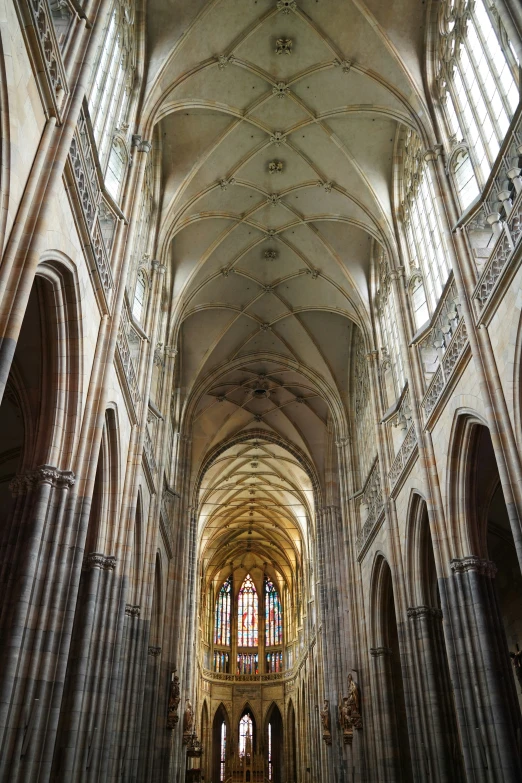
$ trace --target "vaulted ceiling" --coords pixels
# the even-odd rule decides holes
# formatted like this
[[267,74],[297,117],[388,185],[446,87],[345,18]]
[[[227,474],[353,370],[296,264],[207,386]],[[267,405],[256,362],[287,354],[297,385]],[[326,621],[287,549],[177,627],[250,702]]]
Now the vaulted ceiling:
[[[159,138],[163,179],[159,255],[168,262],[174,303],[170,342],[179,344],[178,384],[184,403],[182,426],[192,437],[192,474],[194,478],[210,450],[245,430],[262,428],[297,446],[314,467],[324,489],[332,437],[345,435],[349,427],[349,374],[353,333],[358,325],[371,340],[369,302],[371,245],[376,240],[393,252],[396,245],[392,205],[392,168],[397,130],[404,125],[418,127],[426,113],[422,87],[425,5],[415,0],[198,0],[168,2],[148,2],[149,68],[145,106]],[[229,464],[213,468],[212,491],[233,505],[213,517],[203,505],[205,521],[233,523],[235,494],[219,484]],[[285,463],[278,470],[270,456],[272,475],[284,474]],[[209,532],[209,548],[218,544],[222,539]],[[242,457],[236,454],[238,476],[243,474]],[[229,531],[229,549],[240,539]],[[276,516],[287,514],[282,505]]]

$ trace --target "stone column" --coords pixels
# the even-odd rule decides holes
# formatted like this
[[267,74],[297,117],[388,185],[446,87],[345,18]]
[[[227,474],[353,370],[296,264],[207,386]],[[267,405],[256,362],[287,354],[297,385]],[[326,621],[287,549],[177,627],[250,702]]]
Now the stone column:
[[493,780],[513,783],[522,780],[522,764],[518,745],[522,730],[520,713],[511,664],[508,656],[505,635],[493,583],[496,572],[495,564],[475,556],[451,560],[451,575],[438,580],[445,620],[445,631],[448,655],[464,757],[464,763],[467,779],[483,783],[489,783]]
[[413,661],[412,672],[412,688],[415,716],[412,727],[416,745],[422,747],[420,769],[422,781],[441,783],[456,783],[463,780],[462,772],[462,760],[458,742],[451,684],[445,652],[442,625],[442,613],[440,609],[428,606],[408,607],[408,634]]
[[68,526],[67,502],[76,479],[74,473],[48,465],[43,466],[16,477],[10,486],[16,500],[8,535],[4,567],[8,572],[2,601],[3,607],[0,629],[0,780],[31,780],[39,766],[40,780],[45,781],[49,772],[50,758],[42,752],[45,732],[54,733],[61,694],[60,684],[56,682],[56,653],[61,637],[61,617],[66,601],[68,564],[74,536]]
[[372,711],[374,716],[374,722],[376,758],[374,764],[378,770],[378,780],[382,783],[399,783],[400,779],[399,766],[397,762],[397,755],[398,751],[393,720],[393,696],[391,686],[392,675],[391,670],[391,663],[392,649],[382,646],[369,649],[372,661],[372,677],[374,681]]

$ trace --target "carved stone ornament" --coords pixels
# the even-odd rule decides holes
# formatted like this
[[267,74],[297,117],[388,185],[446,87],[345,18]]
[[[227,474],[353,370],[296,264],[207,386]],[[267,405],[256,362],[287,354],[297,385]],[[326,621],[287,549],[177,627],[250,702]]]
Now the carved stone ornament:
[[47,465],[42,465],[35,469],[22,474],[18,474],[9,484],[9,488],[13,496],[20,495],[30,491],[41,484],[48,484],[55,488],[70,488],[75,485],[76,478],[74,472],[70,471],[62,471],[53,466]]
[[287,143],[287,138],[285,134],[281,131],[275,131],[270,137],[270,142],[276,146],[280,146]]
[[475,571],[490,578],[494,578],[498,570],[496,566],[492,561],[474,556],[470,556],[459,559],[451,559],[451,568],[454,574],[464,573],[470,571]]
[[280,205],[281,201],[281,196],[278,194],[270,194],[268,198],[268,203],[272,206],[276,206]]
[[431,618],[436,619],[442,619],[443,615],[442,611],[438,608],[423,605],[416,607],[411,607],[407,609],[407,614],[408,618],[415,619],[423,617]]
[[228,186],[235,184],[235,178],[231,177],[233,178],[226,179],[226,178],[221,179],[219,183],[222,190],[225,191],[227,190]]
[[102,570],[112,571],[115,569],[117,560],[115,556],[107,556],[101,553],[92,552],[86,555],[84,559],[83,568],[85,570],[90,570],[94,568]]
[[341,60],[337,59],[333,62],[335,67],[339,67],[341,68],[343,73],[349,73],[353,65],[353,62],[349,60]]
[[279,38],[276,41],[275,53],[279,55],[283,54],[290,55],[292,52],[293,43],[292,39],[283,38]]
[[287,84],[283,82],[279,82],[274,86],[272,91],[275,96],[281,99],[288,95],[289,91],[289,88]]
[[290,11],[297,11],[297,4],[296,0],[277,0],[277,9],[286,15],[290,13]]
[[234,56],[232,55],[225,55],[223,54],[218,56],[218,67],[220,70],[224,70],[227,66],[229,64],[234,62]]
[[278,252],[274,249],[268,249],[264,251],[264,259],[269,261],[274,260],[278,257]]
[[265,237],[266,239],[270,239],[276,237],[277,235],[277,231],[274,229],[267,229],[265,232]]
[[202,744],[194,731],[190,736],[187,743],[187,757],[201,757],[202,753],[203,753]]
[[163,649],[159,646],[149,646],[148,649],[148,655],[152,656],[153,657],[158,657],[161,653],[161,649]]
[[282,161],[276,160],[274,160],[268,163],[268,172],[271,174],[277,173],[281,173],[284,169],[284,165]]
[[171,675],[171,680],[169,698],[168,706],[167,725],[167,729],[174,729],[179,720],[179,717],[177,713],[180,700],[180,691],[179,678],[174,670]]
[[137,605],[126,604],[125,609],[125,614],[131,617],[139,617],[140,613],[140,607],[141,606]]

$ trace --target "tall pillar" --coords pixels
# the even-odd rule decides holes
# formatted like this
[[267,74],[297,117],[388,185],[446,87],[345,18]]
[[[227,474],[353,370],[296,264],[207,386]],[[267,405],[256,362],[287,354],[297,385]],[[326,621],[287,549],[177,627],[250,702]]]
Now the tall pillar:
[[519,745],[522,729],[520,713],[511,664],[508,656],[505,635],[493,583],[496,572],[494,563],[474,556],[451,560],[451,576],[439,579],[439,586],[445,620],[447,649],[464,757],[464,762],[467,779],[483,783],[499,782],[512,783],[522,780],[522,764]]

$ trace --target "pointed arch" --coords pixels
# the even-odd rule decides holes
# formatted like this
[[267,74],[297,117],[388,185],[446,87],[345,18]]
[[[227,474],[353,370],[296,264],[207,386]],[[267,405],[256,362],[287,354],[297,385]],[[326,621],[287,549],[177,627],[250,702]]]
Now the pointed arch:
[[212,756],[211,767],[212,765],[211,780],[215,783],[224,783],[227,778],[228,762],[231,755],[230,745],[231,739],[231,729],[230,722],[225,705],[221,702],[218,706],[214,714],[212,725]]
[[273,701],[269,707],[266,715],[264,735],[265,757],[266,761],[265,766],[265,773],[268,779],[272,783],[282,783],[283,777],[283,763],[284,733],[282,716],[278,705]]

